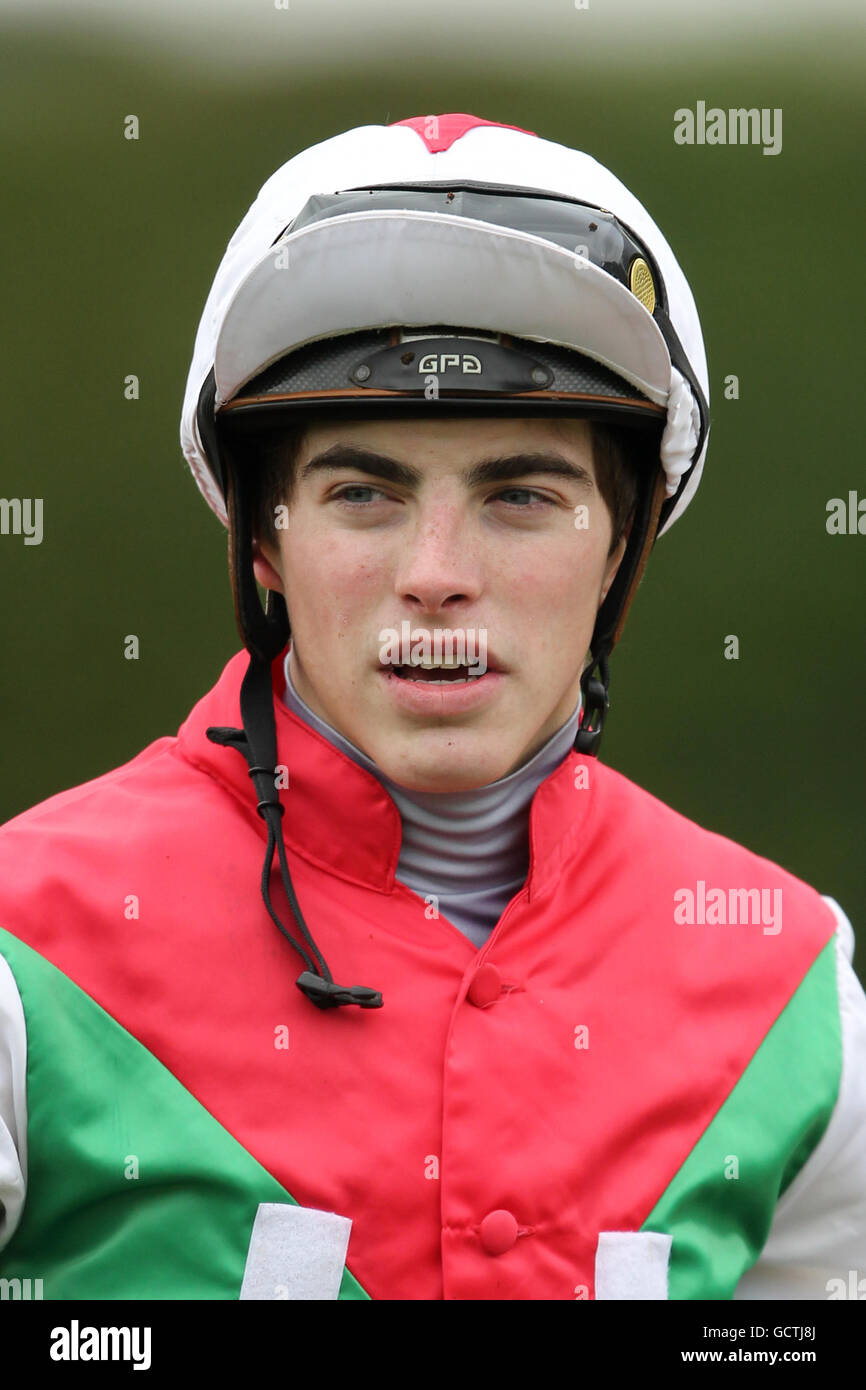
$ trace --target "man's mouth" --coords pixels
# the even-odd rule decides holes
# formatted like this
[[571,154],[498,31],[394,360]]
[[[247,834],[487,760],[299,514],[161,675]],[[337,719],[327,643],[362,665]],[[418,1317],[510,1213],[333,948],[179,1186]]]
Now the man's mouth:
[[470,667],[464,665],[443,664],[391,666],[391,670],[398,679],[414,682],[420,682],[444,685],[465,684],[482,678],[485,672],[470,674]]

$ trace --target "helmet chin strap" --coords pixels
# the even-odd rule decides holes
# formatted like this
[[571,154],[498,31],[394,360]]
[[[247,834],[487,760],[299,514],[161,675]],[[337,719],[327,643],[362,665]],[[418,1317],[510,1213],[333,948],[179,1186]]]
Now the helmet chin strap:
[[609,690],[609,657],[621,634],[627,613],[635,595],[657,536],[660,512],[666,493],[666,476],[660,466],[655,475],[650,475],[642,487],[636,506],[626,550],[612,585],[599,609],[590,649],[591,657],[581,676],[583,707],[580,726],[575,739],[574,750],[588,756],[598,756],[605,718],[610,707]]
[[[580,727],[575,738],[574,750],[589,756],[597,756],[605,717],[610,705],[608,692],[609,678],[609,667],[607,657],[600,654],[594,656],[581,676],[581,685],[583,704]],[[597,668],[599,672],[599,678],[592,674]]]

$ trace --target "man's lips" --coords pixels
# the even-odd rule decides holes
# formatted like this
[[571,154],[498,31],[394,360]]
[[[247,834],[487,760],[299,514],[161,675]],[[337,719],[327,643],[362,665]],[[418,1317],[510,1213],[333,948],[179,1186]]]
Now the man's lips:
[[422,678],[446,678],[450,674],[465,676],[471,671],[475,671],[479,665],[483,665],[484,672],[504,673],[507,669],[494,655],[487,653],[482,661],[478,659],[469,663],[464,663],[459,667],[423,667],[419,664],[376,662],[375,669],[389,673],[399,673],[403,675],[416,676]]
[[407,665],[401,666],[396,665],[386,668],[397,678],[414,682],[433,683],[471,681],[481,678],[484,673],[476,671],[472,675],[468,666],[464,665],[446,668],[440,667],[427,668]]
[[484,706],[490,701],[495,699],[504,679],[503,673],[488,666],[483,675],[460,679],[449,679],[434,671],[429,679],[402,678],[396,674],[394,666],[380,664],[378,668],[386,697],[397,708],[408,714],[439,719],[446,715],[463,715]]

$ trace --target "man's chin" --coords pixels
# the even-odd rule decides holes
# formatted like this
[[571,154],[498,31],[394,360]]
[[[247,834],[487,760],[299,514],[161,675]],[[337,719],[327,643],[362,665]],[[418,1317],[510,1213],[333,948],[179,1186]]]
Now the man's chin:
[[381,738],[376,740],[377,750],[369,754],[382,774],[401,787],[411,791],[443,794],[472,790],[485,786],[507,775],[509,764],[500,746],[494,749],[477,746],[482,740],[467,731],[450,730],[440,729],[431,734],[421,733],[383,745]]

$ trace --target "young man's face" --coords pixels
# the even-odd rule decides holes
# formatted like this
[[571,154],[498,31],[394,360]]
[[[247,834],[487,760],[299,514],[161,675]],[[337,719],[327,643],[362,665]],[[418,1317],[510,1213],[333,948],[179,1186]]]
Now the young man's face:
[[[528,760],[573,713],[598,607],[612,582],[626,546],[623,537],[611,555],[612,521],[595,479],[589,424],[584,420],[484,419],[311,423],[297,460],[294,493],[277,544],[255,544],[255,572],[260,584],[285,594],[292,628],[291,673],[296,689],[308,706],[375,761],[385,776],[410,789],[440,793],[475,788],[504,777]],[[444,629],[465,634],[467,654],[486,652],[487,675],[472,684],[453,686],[405,681],[379,658],[386,629],[399,634],[407,621],[412,639]],[[340,457],[339,448],[364,450],[364,458]]]

